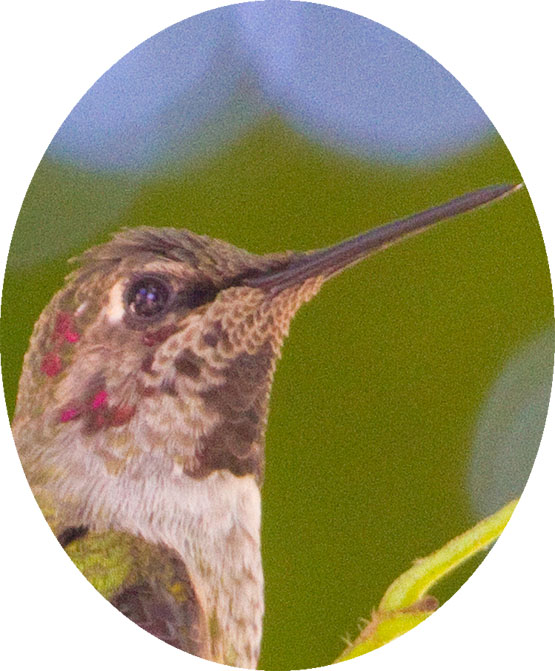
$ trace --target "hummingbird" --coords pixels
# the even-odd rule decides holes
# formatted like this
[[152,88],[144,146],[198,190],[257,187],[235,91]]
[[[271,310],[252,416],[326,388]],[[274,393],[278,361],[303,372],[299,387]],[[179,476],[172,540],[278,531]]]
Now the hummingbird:
[[183,229],[142,227],[118,232],[109,241],[85,251],[35,324],[20,379],[12,433],[30,486],[52,531],[78,568],[113,605],[142,628],[175,647],[210,660],[244,668],[257,668],[264,612],[260,532],[265,432],[273,374],[291,321],[300,306],[315,296],[327,280],[372,254],[447,219],[503,198],[519,187],[505,184],[480,189],[428,210],[381,226],[322,250],[255,255],[227,243]]

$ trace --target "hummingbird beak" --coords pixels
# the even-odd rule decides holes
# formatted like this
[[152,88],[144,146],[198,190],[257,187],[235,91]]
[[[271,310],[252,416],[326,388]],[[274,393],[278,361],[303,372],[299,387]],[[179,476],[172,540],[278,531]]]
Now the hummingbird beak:
[[304,253],[296,256],[285,268],[269,271],[242,281],[242,285],[263,289],[275,294],[291,286],[298,286],[308,279],[315,277],[322,277],[326,280],[371,255],[410,236],[421,232],[444,220],[478,208],[503,198],[521,188],[522,184],[502,184],[488,187],[468,193],[441,205],[376,228],[327,248]]

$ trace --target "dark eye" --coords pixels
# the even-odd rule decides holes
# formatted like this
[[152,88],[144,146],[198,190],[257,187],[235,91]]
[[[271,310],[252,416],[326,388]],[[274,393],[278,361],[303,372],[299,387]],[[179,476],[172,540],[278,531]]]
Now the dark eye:
[[168,304],[171,292],[169,285],[161,279],[156,277],[148,276],[134,281],[128,289],[125,297],[127,306],[130,312],[135,315],[142,318],[151,318],[161,315]]

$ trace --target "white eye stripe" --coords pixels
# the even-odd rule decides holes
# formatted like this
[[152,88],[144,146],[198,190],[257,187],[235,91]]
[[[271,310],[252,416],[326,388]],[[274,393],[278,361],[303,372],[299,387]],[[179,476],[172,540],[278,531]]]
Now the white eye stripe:
[[113,324],[116,323],[121,322],[125,314],[125,308],[123,295],[124,289],[124,282],[120,281],[114,285],[110,292],[109,297],[108,304],[105,309],[105,313],[108,321]]

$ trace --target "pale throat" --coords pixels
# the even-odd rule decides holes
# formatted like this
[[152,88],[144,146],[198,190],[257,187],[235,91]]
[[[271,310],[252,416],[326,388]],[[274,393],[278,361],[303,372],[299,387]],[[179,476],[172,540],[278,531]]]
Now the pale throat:
[[194,479],[182,473],[161,478],[155,475],[142,479],[120,477],[99,483],[98,495],[93,497],[95,510],[87,511],[93,521],[104,518],[110,527],[141,536],[148,542],[165,545],[178,553],[187,568],[203,613],[203,624],[210,643],[210,660],[254,669],[259,656],[264,607],[263,576],[260,549],[260,523],[261,501],[259,488],[253,475],[237,476],[224,469],[200,479]]

